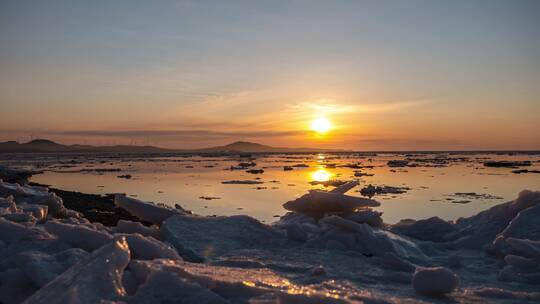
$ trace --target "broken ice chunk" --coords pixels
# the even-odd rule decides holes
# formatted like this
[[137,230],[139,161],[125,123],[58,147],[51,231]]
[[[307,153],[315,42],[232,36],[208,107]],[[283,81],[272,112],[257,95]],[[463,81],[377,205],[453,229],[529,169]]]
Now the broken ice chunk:
[[147,227],[138,222],[129,221],[125,220],[119,220],[114,230],[119,233],[138,233],[144,236],[150,236],[156,239],[160,239],[160,235],[159,230],[154,227]]
[[449,293],[456,289],[459,284],[459,278],[451,271],[443,267],[434,267],[430,268],[421,268],[416,271],[413,277],[412,284],[416,293],[423,295],[439,297]]
[[282,206],[288,210],[302,213],[319,219],[328,213],[340,213],[349,214],[360,208],[369,207],[375,207],[380,205],[380,203],[374,200],[351,196],[338,193],[328,192],[317,190],[310,190],[308,193],[295,200],[286,203]]
[[120,194],[116,194],[114,201],[115,205],[127,211],[131,214],[138,217],[140,219],[151,223],[160,225],[163,221],[170,217],[174,215],[183,214],[182,210],[176,209],[168,208],[156,205],[152,203],[146,202],[141,201],[136,199],[126,197],[125,195]]
[[110,241],[112,237],[109,233],[95,229],[82,225],[75,225],[62,223],[50,220],[44,225],[48,232],[57,236],[59,240],[65,242],[74,247],[83,249],[87,251],[92,251],[104,245]]
[[53,215],[64,215],[65,210],[62,199],[58,197],[55,193],[49,192],[47,187],[32,186],[7,183],[0,180],[0,197],[5,196],[12,195],[17,203],[23,203],[44,205],[48,206],[48,211]]
[[129,303],[136,304],[172,303],[182,303],[215,304],[230,303],[210,290],[179,276],[177,273],[169,271],[156,271],[149,275],[144,284],[139,287],[135,295],[129,301]]
[[157,240],[152,237],[145,237],[139,234],[120,234],[115,237],[123,237],[127,240],[133,259],[148,260],[161,258],[176,259],[181,259],[177,252],[172,248],[164,243]]
[[81,249],[73,248],[50,255],[42,252],[32,251],[23,252],[16,257],[16,262],[17,266],[27,277],[31,279],[36,286],[41,287],[45,285],[67,269],[88,256],[88,253]]
[[269,226],[265,225],[254,219],[248,216],[241,215],[228,217],[224,216],[218,217],[205,217],[185,215],[186,216],[179,215],[170,218],[165,221],[161,227],[163,239],[177,248],[184,258],[184,250],[188,249],[193,251],[202,256],[211,257],[223,254],[229,251],[239,249],[258,248],[258,249],[270,247],[274,241],[284,238],[281,234]]
[[122,277],[123,271],[129,262],[130,253],[126,240],[122,238],[113,241],[93,253],[87,258],[76,264],[57,277],[35,293],[24,302],[27,304],[33,304],[44,303],[53,304],[72,303],[91,304],[117,300],[126,294],[122,282]]

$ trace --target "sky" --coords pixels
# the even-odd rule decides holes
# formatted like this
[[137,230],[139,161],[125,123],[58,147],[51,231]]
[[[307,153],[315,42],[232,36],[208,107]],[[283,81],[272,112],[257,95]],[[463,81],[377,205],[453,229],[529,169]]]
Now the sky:
[[[0,140],[27,141],[34,138],[46,138],[67,144],[132,144],[179,148],[207,147],[243,140],[284,147],[309,147],[369,150],[540,150],[540,1],[501,0],[364,1],[270,0],[248,1],[162,1],[136,0],[52,1],[0,0]],[[321,134],[312,130],[312,121],[322,117],[330,122],[331,129]]]

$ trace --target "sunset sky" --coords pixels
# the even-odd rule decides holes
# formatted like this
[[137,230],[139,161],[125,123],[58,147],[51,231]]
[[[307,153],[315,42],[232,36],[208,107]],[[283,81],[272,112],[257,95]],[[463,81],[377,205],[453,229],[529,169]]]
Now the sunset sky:
[[[340,148],[366,150],[540,149],[540,1],[436,1],[132,1],[3,1],[0,5],[0,140],[27,141],[32,138],[46,138],[69,144],[148,144],[165,147],[190,148],[225,144],[238,140],[247,140],[275,146]],[[330,124],[330,129],[320,133],[313,130],[313,120],[324,117]]]

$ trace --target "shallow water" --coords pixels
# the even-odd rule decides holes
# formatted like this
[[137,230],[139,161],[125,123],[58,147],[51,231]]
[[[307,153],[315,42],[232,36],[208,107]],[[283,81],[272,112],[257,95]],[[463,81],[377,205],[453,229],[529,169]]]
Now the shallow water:
[[[67,190],[98,194],[115,193],[120,192],[144,200],[164,203],[172,206],[178,204],[200,215],[222,215],[247,214],[268,223],[286,213],[281,204],[303,194],[310,189],[332,189],[309,183],[315,181],[360,179],[360,186],[350,191],[350,195],[363,196],[357,191],[369,184],[405,187],[411,188],[406,193],[379,195],[373,197],[382,203],[377,209],[384,212],[383,219],[388,223],[394,223],[405,218],[419,219],[435,216],[450,220],[475,214],[494,205],[513,199],[523,189],[538,190],[540,183],[540,173],[514,174],[511,168],[489,168],[482,165],[485,160],[530,160],[532,165],[521,169],[540,170],[540,155],[536,154],[421,154],[410,155],[400,154],[352,154],[253,155],[256,169],[265,169],[263,174],[251,174],[241,170],[226,170],[242,161],[251,160],[234,156],[205,157],[197,156],[75,156],[64,155],[60,156],[43,155],[37,156],[3,157],[1,163],[44,170],[44,173],[33,176],[32,181]],[[408,158],[416,159],[417,167],[388,167],[387,161]],[[221,184],[229,180],[257,180],[263,184]],[[458,192],[472,192],[491,196],[466,197],[454,196]],[[296,167],[291,171],[284,171],[283,167],[304,163],[306,168]],[[358,169],[343,166],[351,163],[374,167]],[[120,172],[96,172],[90,170],[119,168]],[[355,177],[354,173],[359,170],[374,176]],[[131,180],[117,177],[126,174],[132,175]],[[217,199],[206,200],[200,197],[212,197]]]

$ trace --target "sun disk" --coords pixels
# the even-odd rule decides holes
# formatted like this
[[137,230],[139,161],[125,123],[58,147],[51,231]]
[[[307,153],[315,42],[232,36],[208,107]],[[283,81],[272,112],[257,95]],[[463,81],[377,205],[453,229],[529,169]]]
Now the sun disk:
[[324,117],[319,117],[312,122],[311,127],[312,130],[319,133],[324,133],[330,130],[331,126],[331,124],[329,120]]

